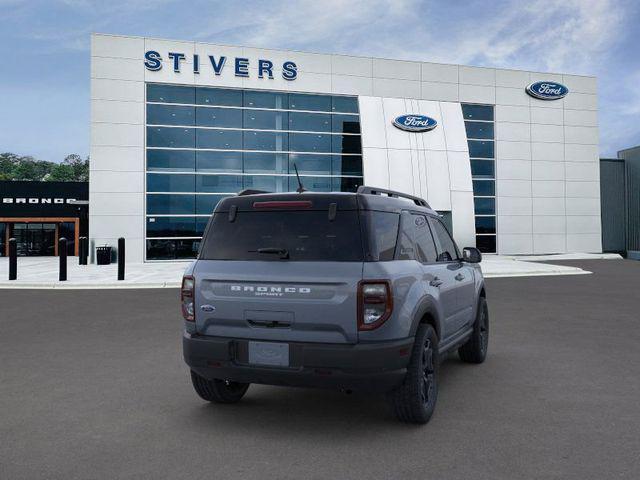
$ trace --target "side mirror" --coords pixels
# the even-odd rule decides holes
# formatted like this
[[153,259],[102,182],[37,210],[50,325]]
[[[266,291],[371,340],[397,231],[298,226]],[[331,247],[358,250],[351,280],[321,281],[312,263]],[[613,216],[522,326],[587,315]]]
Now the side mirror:
[[473,247],[465,247],[463,250],[463,261],[470,263],[480,263],[482,260],[482,254],[477,248]]

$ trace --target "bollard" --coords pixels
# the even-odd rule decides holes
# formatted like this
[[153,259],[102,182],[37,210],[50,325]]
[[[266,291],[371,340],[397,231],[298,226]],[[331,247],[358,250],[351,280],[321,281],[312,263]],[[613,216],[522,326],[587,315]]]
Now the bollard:
[[17,243],[15,238],[10,238],[9,241],[9,280],[17,280]]
[[89,246],[89,242],[88,237],[83,237],[84,241],[83,240],[84,250],[83,261],[83,265],[88,265]]
[[87,254],[88,252],[87,237],[79,237],[79,265],[87,265]]
[[125,279],[125,240],[122,236],[118,240],[117,260],[118,262],[118,280],[120,281]]
[[84,237],[79,237],[78,240],[78,265],[83,265],[83,261],[84,255],[83,256],[84,243],[83,241]]
[[59,281],[67,281],[67,240],[64,236],[59,239],[59,245],[58,249],[59,257]]

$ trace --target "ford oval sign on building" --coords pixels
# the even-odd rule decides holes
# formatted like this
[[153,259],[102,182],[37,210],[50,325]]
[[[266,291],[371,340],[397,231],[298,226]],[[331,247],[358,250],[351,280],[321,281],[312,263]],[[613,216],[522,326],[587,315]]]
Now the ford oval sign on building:
[[402,115],[394,119],[393,125],[400,129],[411,132],[425,132],[434,129],[437,125],[437,121],[430,117],[424,115],[410,114]]
[[532,97],[544,100],[556,100],[565,97],[569,91],[567,87],[559,83],[546,81],[539,81],[531,84],[526,87],[526,92]]

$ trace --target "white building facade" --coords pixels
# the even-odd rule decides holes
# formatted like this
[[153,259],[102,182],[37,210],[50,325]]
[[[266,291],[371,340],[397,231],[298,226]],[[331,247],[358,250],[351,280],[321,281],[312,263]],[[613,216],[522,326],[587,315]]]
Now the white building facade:
[[[295,164],[307,189],[318,191],[353,191],[362,184],[419,195],[444,216],[460,246],[477,246],[487,254],[536,254],[601,251],[600,200],[596,79],[592,77],[219,45],[213,44],[94,34],[91,49],[91,154],[89,231],[92,245],[115,244],[119,236],[127,238],[127,260],[133,262],[193,258],[207,220],[218,200],[246,188],[274,191],[295,190]],[[428,120],[432,129],[419,128]]]

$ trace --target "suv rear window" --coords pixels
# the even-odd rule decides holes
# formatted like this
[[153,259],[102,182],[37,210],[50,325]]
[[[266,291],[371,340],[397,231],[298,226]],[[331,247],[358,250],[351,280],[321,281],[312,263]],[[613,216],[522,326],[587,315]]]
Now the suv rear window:
[[234,221],[230,223],[228,213],[215,213],[203,241],[200,258],[204,260],[277,261],[363,261],[363,254],[358,211],[338,211],[334,220],[329,222],[328,211],[282,211],[238,212]]

